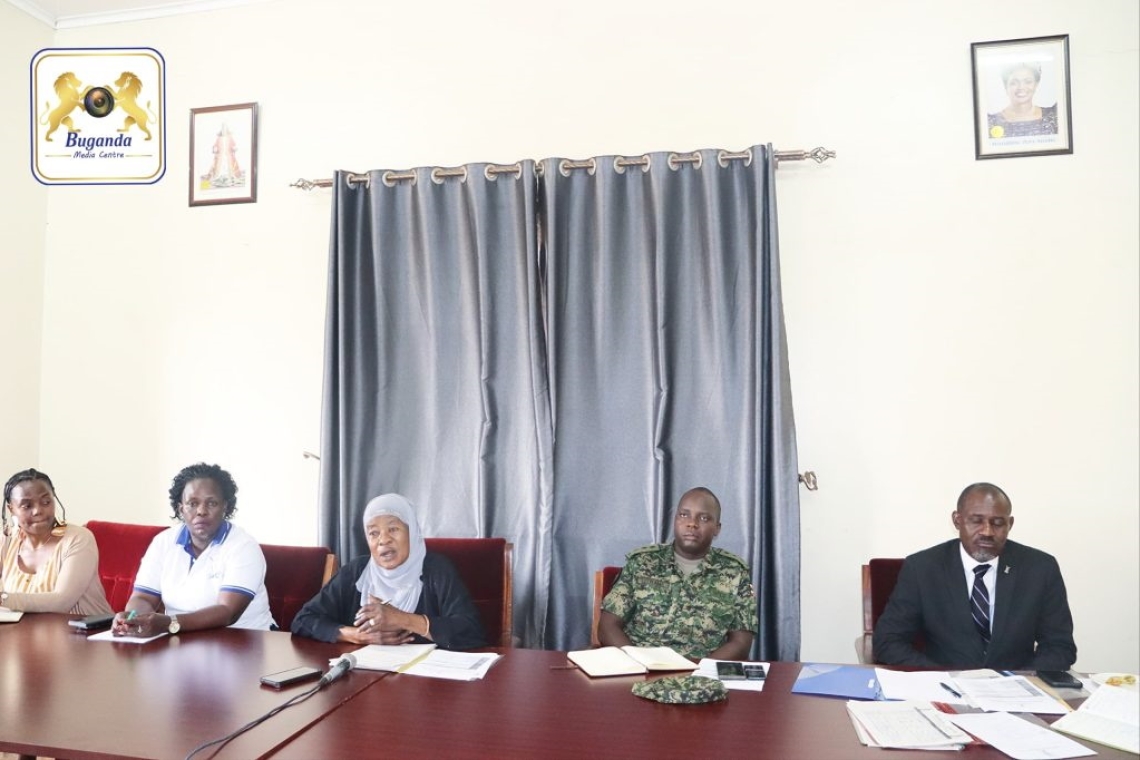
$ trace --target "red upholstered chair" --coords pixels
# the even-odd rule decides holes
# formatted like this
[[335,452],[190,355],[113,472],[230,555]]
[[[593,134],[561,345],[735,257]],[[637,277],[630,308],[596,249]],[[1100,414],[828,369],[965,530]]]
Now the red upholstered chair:
[[295,615],[307,601],[316,595],[335,573],[337,568],[337,558],[324,546],[295,546],[260,544],[267,564],[265,582],[271,614],[281,631],[288,631]]
[[131,595],[135,577],[142,558],[152,539],[166,527],[93,520],[86,523],[86,527],[94,534],[99,550],[98,572],[113,611],[122,611]]
[[594,572],[593,603],[591,634],[591,647],[600,647],[598,632],[599,628],[602,602],[613,586],[621,572],[621,566],[607,566]]
[[[861,663],[873,663],[873,632],[875,624],[883,612],[895,586],[904,561],[900,558],[874,558],[862,566],[863,634],[855,642],[857,654]],[[921,641],[915,644],[921,647]]]
[[489,646],[509,647],[513,646],[512,544],[501,538],[425,538],[426,549],[446,556],[454,564],[478,611]]

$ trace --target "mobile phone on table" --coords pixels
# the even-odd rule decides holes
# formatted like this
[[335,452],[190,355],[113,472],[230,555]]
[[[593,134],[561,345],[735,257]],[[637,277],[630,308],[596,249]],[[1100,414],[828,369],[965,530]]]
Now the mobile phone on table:
[[763,665],[759,664],[743,664],[744,675],[746,680],[764,680],[766,677],[766,673]]
[[322,674],[319,669],[306,666],[302,666],[262,676],[259,682],[274,689],[280,689],[300,683],[319,678]]
[[1068,671],[1054,670],[1039,670],[1035,673],[1042,681],[1050,686],[1057,688],[1071,688],[1078,689],[1083,688],[1082,682]]
[[744,667],[741,662],[731,661],[718,661],[716,664],[718,678],[722,680],[743,680],[745,677]]
[[89,632],[109,628],[114,620],[115,614],[100,614],[69,621],[70,626],[80,631]]

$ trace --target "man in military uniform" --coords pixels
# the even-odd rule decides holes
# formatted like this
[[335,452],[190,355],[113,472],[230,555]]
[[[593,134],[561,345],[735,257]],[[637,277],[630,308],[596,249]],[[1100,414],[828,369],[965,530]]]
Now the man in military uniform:
[[603,645],[669,646],[687,657],[735,660],[748,658],[757,624],[757,604],[747,564],[734,554],[711,546],[713,539],[720,534],[720,502],[708,488],[699,487],[686,492],[679,501],[674,518],[674,541],[670,544],[655,544],[630,551],[618,580],[603,601],[598,637]]

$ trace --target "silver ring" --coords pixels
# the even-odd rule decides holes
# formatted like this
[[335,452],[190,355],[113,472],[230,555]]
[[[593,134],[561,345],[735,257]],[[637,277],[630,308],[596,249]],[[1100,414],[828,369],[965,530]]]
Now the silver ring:
[[136,626],[136,632],[140,634],[142,633],[142,628],[141,624],[137,625]]

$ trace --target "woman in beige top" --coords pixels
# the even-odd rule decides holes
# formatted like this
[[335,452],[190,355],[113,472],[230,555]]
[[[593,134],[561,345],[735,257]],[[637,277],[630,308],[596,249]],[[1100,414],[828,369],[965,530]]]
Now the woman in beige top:
[[70,525],[56,518],[56,498],[52,482],[45,473],[30,469],[16,473],[5,485],[2,504],[3,534],[0,550],[0,607],[27,612],[52,612],[85,615],[112,613],[98,571],[98,548],[92,533],[83,526]]

